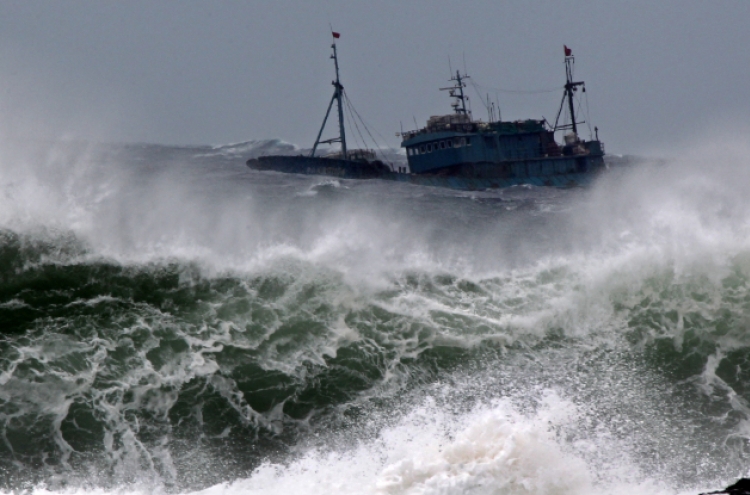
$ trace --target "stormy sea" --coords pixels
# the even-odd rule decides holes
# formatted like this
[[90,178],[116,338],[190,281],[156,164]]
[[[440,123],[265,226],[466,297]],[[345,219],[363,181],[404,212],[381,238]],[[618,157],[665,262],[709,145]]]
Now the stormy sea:
[[262,153],[295,153],[294,145],[271,139],[224,146],[108,145],[72,141],[11,143],[0,147],[0,493],[56,494],[500,494],[504,495],[691,494],[722,487],[749,472],[750,442],[750,146],[743,140],[708,140],[651,162],[612,167],[587,188],[559,189],[529,186],[468,192],[372,180],[352,180],[252,171],[243,162]]

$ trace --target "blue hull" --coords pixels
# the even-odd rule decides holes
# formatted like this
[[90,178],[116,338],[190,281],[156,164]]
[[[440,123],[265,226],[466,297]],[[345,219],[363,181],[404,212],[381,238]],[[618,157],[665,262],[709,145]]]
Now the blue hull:
[[591,183],[596,174],[591,173],[584,173],[564,174],[542,177],[520,177],[500,179],[492,179],[457,177],[426,176],[407,174],[397,174],[393,173],[386,177],[380,177],[383,179],[423,186],[440,187],[461,190],[471,191],[503,188],[526,184],[541,186],[565,188],[585,186]]
[[[395,173],[380,162],[371,163],[346,160],[299,156],[265,156],[248,160],[247,165],[252,169],[311,175],[318,175],[349,179],[379,179],[424,186],[449,188],[459,190],[482,190],[509,187],[524,184],[553,187],[575,187],[588,185],[599,172],[605,168],[602,156],[589,156],[582,161],[581,157],[577,157],[577,166],[570,166],[568,158],[504,162],[505,167],[491,166],[494,164],[475,165],[452,174],[419,174]],[[501,176],[499,172],[493,174],[493,170],[504,170]],[[528,171],[537,171],[541,173],[533,174]],[[565,173],[557,172],[564,169]]]

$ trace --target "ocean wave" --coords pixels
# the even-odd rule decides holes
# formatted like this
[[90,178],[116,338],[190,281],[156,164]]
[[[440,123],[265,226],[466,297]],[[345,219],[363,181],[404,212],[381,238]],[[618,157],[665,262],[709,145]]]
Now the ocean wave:
[[[186,493],[213,486],[212,491],[275,490],[416,493],[478,491],[514,493],[670,492],[716,484],[743,473],[747,459],[749,410],[747,316],[750,246],[745,144],[694,149],[675,162],[640,165],[601,180],[589,191],[562,191],[539,188],[462,193],[364,181],[329,181],[246,170],[239,158],[253,143],[221,147],[108,149],[54,146],[28,156],[3,149],[0,204],[0,482],[2,489],[88,487]],[[205,154],[236,158],[236,166]],[[558,409],[568,416],[549,419]]]
[[243,142],[211,146],[211,151],[197,154],[196,157],[201,158],[207,158],[218,157],[234,159],[239,158],[245,160],[266,155],[279,155],[296,154],[300,152],[300,148],[293,144],[279,139],[268,139],[264,140],[252,140]]

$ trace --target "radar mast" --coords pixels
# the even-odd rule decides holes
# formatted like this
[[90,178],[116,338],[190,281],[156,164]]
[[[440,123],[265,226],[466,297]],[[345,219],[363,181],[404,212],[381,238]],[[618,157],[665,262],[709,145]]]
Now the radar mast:
[[463,77],[457,69],[455,77],[452,77],[448,80],[456,83],[452,86],[444,88],[438,88],[442,91],[449,91],[449,95],[455,99],[451,105],[453,108],[456,114],[469,116],[466,106],[466,101],[468,98],[464,93],[463,89],[466,87],[464,80],[470,77],[464,73]]

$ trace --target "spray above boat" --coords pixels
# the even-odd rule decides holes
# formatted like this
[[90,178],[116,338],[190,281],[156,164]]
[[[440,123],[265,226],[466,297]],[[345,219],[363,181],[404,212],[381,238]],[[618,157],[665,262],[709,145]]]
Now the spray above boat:
[[[451,78],[452,86],[444,88],[453,100],[451,114],[430,117],[423,128],[397,134],[402,138],[401,147],[406,149],[407,166],[388,164],[377,158],[375,151],[364,149],[351,150],[347,147],[344,114],[345,91],[340,79],[336,40],[341,36],[333,31],[332,56],[335,69],[334,91],[312,150],[308,156],[263,156],[248,160],[247,165],[253,169],[357,179],[380,179],[457,189],[474,190],[529,184],[564,187],[587,184],[604,167],[604,148],[597,136],[586,141],[579,137],[577,119],[574,100],[579,87],[585,92],[585,82],[573,80],[574,58],[570,49],[565,45],[566,84],[554,126],[543,120],[496,121],[491,114],[489,122],[474,120],[466,105],[467,97],[464,92],[468,76],[457,71]],[[335,102],[338,110],[338,137],[320,140]],[[320,144],[340,143],[340,151],[324,156],[316,156]],[[560,120],[566,106],[569,122],[564,125]],[[562,144],[556,143],[556,132],[565,132]]]

